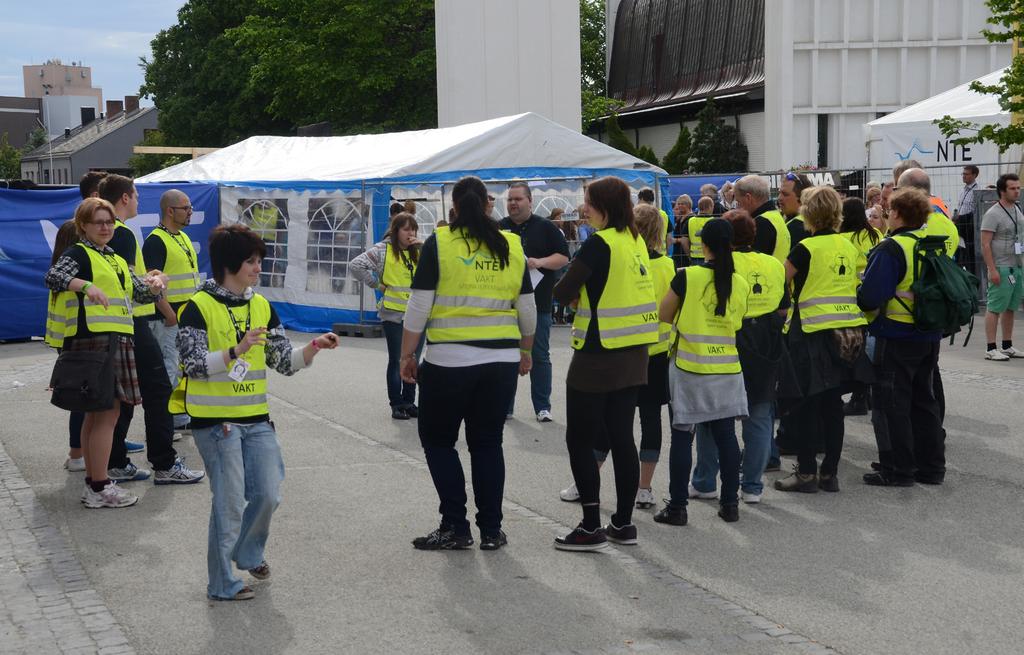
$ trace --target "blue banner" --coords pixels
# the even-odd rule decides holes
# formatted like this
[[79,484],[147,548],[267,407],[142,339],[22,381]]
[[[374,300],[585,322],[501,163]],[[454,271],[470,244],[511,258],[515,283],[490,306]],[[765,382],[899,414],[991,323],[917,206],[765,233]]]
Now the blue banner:
[[[54,240],[60,225],[71,218],[80,201],[78,188],[52,191],[29,191],[0,189],[0,306],[4,310],[0,316],[0,339],[20,339],[43,335],[45,330],[47,291],[42,281],[51,263]],[[200,271],[210,274],[210,265],[206,245],[210,230],[220,222],[219,194],[216,184],[139,184],[139,215],[126,222],[141,242],[159,223],[159,197],[168,189],[179,189],[188,195],[194,210],[191,224],[187,232],[197,251]]]
[[663,195],[669,196],[664,200],[669,208],[678,196],[685,194],[689,195],[693,202],[694,212],[700,196],[700,187],[705,184],[712,183],[719,189],[727,182],[734,182],[746,174],[737,174],[728,175],[686,176],[677,177],[673,176],[662,179],[662,185]]

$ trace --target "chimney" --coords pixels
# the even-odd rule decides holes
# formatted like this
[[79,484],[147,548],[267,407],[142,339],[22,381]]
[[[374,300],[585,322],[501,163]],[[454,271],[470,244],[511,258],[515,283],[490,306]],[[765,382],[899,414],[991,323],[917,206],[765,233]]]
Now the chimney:
[[130,95],[124,97],[124,107],[125,113],[129,114],[138,110],[139,108],[139,96],[135,95]]
[[123,105],[122,101],[116,100],[108,100],[106,103],[106,112],[108,121],[113,119],[123,112]]
[[66,139],[70,138],[71,134],[71,128],[66,127],[64,130],[64,138]]
[[96,120],[96,111],[94,107],[80,107],[81,125],[87,125],[92,122]]

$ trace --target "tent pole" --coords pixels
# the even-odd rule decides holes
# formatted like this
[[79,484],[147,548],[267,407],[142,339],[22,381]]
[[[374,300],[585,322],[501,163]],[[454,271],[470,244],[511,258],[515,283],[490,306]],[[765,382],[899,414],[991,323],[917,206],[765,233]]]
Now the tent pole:
[[[366,226],[368,221],[372,216],[372,207],[371,205],[368,216],[361,216],[360,241],[360,249],[365,251],[366,245]],[[364,315],[365,289],[363,283],[359,282],[359,316],[358,321],[360,325],[364,324]],[[361,180],[361,193],[362,209],[364,213],[367,213],[367,208],[365,190],[365,180]]]

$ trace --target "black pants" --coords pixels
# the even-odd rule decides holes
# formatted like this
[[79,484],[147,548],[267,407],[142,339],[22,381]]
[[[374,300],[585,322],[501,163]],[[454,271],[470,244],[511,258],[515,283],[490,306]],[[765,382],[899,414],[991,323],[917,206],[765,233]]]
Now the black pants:
[[[174,464],[177,454],[172,444],[173,436],[173,419],[168,410],[168,402],[172,391],[160,348],[149,328],[149,321],[143,318],[134,318],[134,353],[144,413],[147,454],[149,460],[155,470],[169,470]],[[122,403],[120,415],[115,426],[113,442],[108,468],[124,468],[129,462],[125,445],[128,429],[133,418],[135,407]]]
[[884,472],[896,479],[912,480],[916,473],[932,479],[942,480],[945,470],[944,441],[942,427],[942,409],[936,392],[941,389],[937,366],[939,343],[907,340],[896,341],[879,339],[877,361],[878,381],[875,395],[882,403],[881,411],[884,415],[888,444],[877,438],[880,463]]
[[566,393],[567,426],[566,441],[573,476],[582,504],[599,504],[600,490],[600,475],[594,455],[595,448],[608,448],[612,454],[617,498],[616,511],[612,518],[614,524],[620,526],[630,523],[639,481],[639,460],[633,434],[633,425],[639,386],[600,393],[582,392],[569,387]]
[[464,420],[467,446],[470,453],[473,491],[477,509],[476,523],[483,535],[493,535],[500,529],[502,518],[501,507],[505,475],[502,441],[506,411],[515,387],[519,363],[491,363],[465,367],[441,367],[425,361],[419,370],[419,387],[420,397],[418,431],[428,467],[440,500],[441,524],[461,534],[469,534],[466,505],[467,499],[464,472],[455,446],[461,426]]
[[813,474],[818,472],[816,456],[819,436],[823,442],[825,455],[822,461],[820,470],[823,475],[836,475],[843,445],[845,424],[841,389],[837,387],[804,399],[792,414],[791,421],[786,424],[796,432],[799,445],[797,456],[799,474]]

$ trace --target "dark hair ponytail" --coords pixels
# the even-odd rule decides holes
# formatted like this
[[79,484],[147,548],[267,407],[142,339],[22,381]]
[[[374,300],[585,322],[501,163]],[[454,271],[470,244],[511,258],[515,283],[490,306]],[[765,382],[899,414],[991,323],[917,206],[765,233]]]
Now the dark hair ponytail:
[[509,243],[501,233],[496,222],[485,214],[484,209],[487,203],[487,190],[480,178],[468,176],[461,179],[455,184],[452,194],[456,215],[450,224],[451,228],[463,230],[467,239],[472,239],[485,245],[490,252],[499,260],[502,269],[509,265]]
[[717,300],[715,315],[720,316],[725,316],[728,302],[732,292],[732,277],[735,270],[730,243],[718,241],[713,246],[709,245],[708,249],[713,253],[713,259],[711,263],[714,275],[714,283]]

